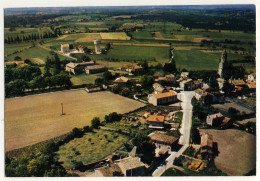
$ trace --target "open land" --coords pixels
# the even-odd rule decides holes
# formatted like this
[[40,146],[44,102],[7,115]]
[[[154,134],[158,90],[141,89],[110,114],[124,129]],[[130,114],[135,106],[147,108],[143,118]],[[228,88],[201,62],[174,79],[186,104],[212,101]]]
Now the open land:
[[[70,131],[75,127],[82,127],[90,124],[91,119],[96,116],[102,119],[107,114],[112,112],[125,113],[136,109],[143,106],[145,104],[117,95],[109,92],[87,93],[83,90],[71,90],[67,91],[59,92],[29,96],[6,99],[5,104],[5,150],[7,151],[23,147],[58,136],[66,133]],[[63,103],[65,116],[61,116],[61,103]]]
[[76,138],[66,144],[59,147],[59,151],[57,153],[57,158],[58,156],[60,162],[64,162],[63,163],[64,168],[68,169],[72,169],[73,167],[72,160],[79,162],[81,161],[84,164],[86,164],[94,162],[102,159],[112,153],[120,147],[123,143],[127,142],[128,138],[127,136],[122,134],[103,130],[94,130],[94,132],[90,132],[85,134],[84,136],[80,138]]
[[228,175],[237,176],[245,175],[246,174],[256,167],[256,136],[239,130],[232,129],[226,130],[200,129],[200,133],[207,132],[213,136],[213,141],[217,143],[219,154],[215,159],[216,167]]

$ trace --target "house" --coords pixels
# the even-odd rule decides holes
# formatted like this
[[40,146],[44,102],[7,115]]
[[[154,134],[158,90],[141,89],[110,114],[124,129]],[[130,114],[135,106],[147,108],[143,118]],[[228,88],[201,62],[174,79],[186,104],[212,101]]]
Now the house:
[[149,100],[147,101],[155,106],[160,105],[169,104],[173,103],[177,101],[177,96],[176,92],[172,91],[169,92],[161,93],[149,95],[148,99]]
[[146,169],[147,168],[145,164],[142,162],[141,162],[139,157],[129,157],[119,160],[116,161],[117,164],[121,170],[121,171],[124,175],[125,176],[141,176],[145,175]]
[[64,53],[69,53],[70,51],[69,44],[61,44],[61,52]]
[[246,80],[253,82],[257,81],[256,80],[256,73],[252,73],[248,75],[248,79]]
[[127,64],[129,65],[124,65],[118,69],[125,71],[126,71],[130,73],[135,71],[138,70],[142,69],[142,67],[134,64]]
[[165,117],[163,116],[154,115],[150,115],[147,120],[148,124],[149,124],[149,128],[156,129],[164,129],[164,125]]
[[188,80],[184,80],[180,82],[180,88],[185,91],[189,91],[193,90],[193,84],[194,86],[192,79],[186,79]]
[[161,76],[156,78],[154,81],[160,83],[164,82],[169,83],[175,83],[177,78],[172,74],[168,74],[170,75]]
[[28,63],[27,65],[25,60],[21,60],[23,61],[15,61],[9,62],[5,62],[5,67],[16,67],[17,66],[22,67],[28,65]]
[[216,96],[214,96],[214,95],[207,92],[201,89],[197,89],[193,92],[195,92],[195,97],[197,100],[201,100],[203,103],[208,104],[215,103],[217,100]]
[[255,93],[256,91],[256,82],[249,82],[247,85],[249,90],[251,93]]
[[112,82],[115,84],[119,85],[126,86],[129,80],[129,79],[123,76],[117,78]]
[[79,45],[77,45],[78,53],[85,53],[84,48],[85,50],[85,46]]
[[66,63],[65,70],[66,71],[70,72],[74,74],[81,73],[83,72],[85,67],[88,66],[94,65],[96,63],[93,61],[88,62],[76,63],[71,62],[67,64]]
[[193,87],[194,85],[193,89],[195,89],[202,88],[203,84],[203,79],[198,79],[193,81]]
[[247,85],[243,80],[239,79],[237,80],[229,80],[229,83],[235,87],[236,92],[239,92],[247,88]]
[[162,93],[166,91],[164,87],[160,84],[158,83],[154,83],[153,85],[154,93],[157,94]]
[[85,70],[86,74],[90,74],[104,72],[108,70],[105,66],[101,65],[92,65],[94,66],[89,66],[85,67]]
[[207,133],[203,134],[201,137],[201,141],[200,145],[201,151],[200,151],[202,159],[211,159],[213,156],[213,136]]
[[181,74],[181,78],[186,79],[184,78],[188,78],[189,74],[189,72],[182,72]]
[[222,78],[217,78],[218,86],[219,84],[219,89],[222,90],[223,86],[225,82],[226,81]]
[[95,177],[112,177],[115,175],[113,175],[115,172],[123,175],[123,174],[119,166],[117,165],[119,164],[115,164],[115,163],[108,166],[106,166],[99,168],[95,169]]
[[231,121],[233,120],[229,118],[224,116],[220,113],[218,113],[216,114],[208,115],[206,119],[207,126],[208,125],[213,127],[217,127],[226,128],[232,126],[233,121]]
[[157,132],[153,132],[147,136],[150,137],[151,140],[155,143],[156,147],[156,148],[160,149],[162,146],[166,146],[168,150],[169,151],[174,150],[178,145],[179,138],[177,137],[175,137],[167,135]]

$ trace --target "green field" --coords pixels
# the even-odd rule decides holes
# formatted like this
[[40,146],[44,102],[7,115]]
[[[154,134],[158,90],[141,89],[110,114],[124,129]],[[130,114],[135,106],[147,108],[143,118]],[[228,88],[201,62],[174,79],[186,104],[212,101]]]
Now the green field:
[[63,165],[65,169],[70,169],[74,168],[74,165],[72,161],[73,160],[77,162],[81,162],[85,164],[91,163],[102,159],[109,155],[115,151],[128,140],[128,137],[122,134],[117,133],[108,131],[100,130],[94,130],[94,134],[93,132],[86,133],[82,138],[76,138],[68,143],[60,147],[57,153],[57,157],[58,157],[60,162],[63,162]]
[[79,75],[71,75],[71,81],[73,85],[91,84],[94,84],[95,83],[95,79],[99,77],[102,77],[103,73],[93,74],[88,74],[88,75],[84,73],[83,73]]
[[164,63],[168,61],[169,59],[169,48],[165,47],[152,47],[134,46],[113,46],[112,49],[110,49],[107,55],[91,55],[90,57],[97,60],[107,58],[117,58],[120,60],[133,60],[131,61],[137,60],[135,61],[144,60],[150,61],[153,60],[154,58],[158,61],[156,62]]
[[[22,58],[23,59],[27,58],[31,60],[33,63],[38,64],[44,64],[44,61],[45,63],[47,57],[51,57],[53,55],[50,55],[50,51],[47,50],[39,47],[31,47],[33,48],[29,48],[18,53],[16,53],[6,57],[5,60],[6,61],[13,61],[16,56],[18,56]],[[60,59],[61,60],[70,59],[70,58],[60,55],[58,55]]]

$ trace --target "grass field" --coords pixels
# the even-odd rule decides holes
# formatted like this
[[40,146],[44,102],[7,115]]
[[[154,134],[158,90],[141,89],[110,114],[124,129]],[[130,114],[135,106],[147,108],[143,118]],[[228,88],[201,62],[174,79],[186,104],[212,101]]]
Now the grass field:
[[[66,91],[35,95],[6,99],[5,102],[5,151],[11,150],[24,147],[30,145],[64,134],[70,131],[75,127],[82,127],[90,124],[90,121],[93,117],[98,116],[103,120],[103,116],[112,112],[125,113],[132,111],[140,107],[144,106],[144,104],[109,92],[86,93],[84,90],[69,90],[71,91]],[[64,116],[60,116],[61,112],[61,102],[64,106]]]
[[[11,55],[6,57],[5,60],[12,61],[13,61],[16,56],[19,56],[23,59],[27,58],[29,59],[34,63],[39,64],[43,64],[45,62],[47,57],[51,57],[51,56],[49,51],[39,47],[33,47],[28,49],[27,49],[21,52],[14,54]],[[58,54],[60,60],[70,59],[69,58]]]
[[125,32],[117,32],[113,33],[100,33],[101,38],[105,40],[130,40],[130,37],[127,36]]
[[152,61],[155,57],[157,61],[161,63],[165,63],[165,62],[169,61],[169,48],[167,47],[147,47],[141,46],[143,47],[137,46],[118,46],[114,45],[113,44],[112,49],[110,49],[107,55],[101,55],[103,54],[97,55],[95,55],[89,56],[97,60],[99,59],[110,58],[117,58],[121,60],[137,60],[135,61],[142,60]]
[[71,75],[71,81],[73,85],[91,84],[94,84],[95,83],[95,79],[99,77],[102,77],[103,73],[93,74],[88,74],[88,75],[84,73],[83,73],[79,75]]
[[215,163],[216,167],[225,173],[229,175],[236,176],[243,175],[247,173],[256,167],[256,137],[248,133],[238,130],[233,129],[225,130],[215,130],[211,129],[206,130],[202,129],[200,131],[201,133],[206,132],[213,135],[213,141],[217,143],[218,147],[219,155],[215,159]]
[[72,169],[73,165],[72,160],[79,162],[81,161],[84,164],[86,164],[94,162],[102,159],[109,155],[118,149],[123,143],[127,142],[128,138],[127,136],[117,133],[108,131],[100,130],[94,130],[94,133],[90,132],[91,133],[87,133],[81,138],[76,138],[68,143],[62,146],[60,146],[59,150],[57,153],[57,158],[58,156],[60,162],[63,162],[63,165],[65,169]]

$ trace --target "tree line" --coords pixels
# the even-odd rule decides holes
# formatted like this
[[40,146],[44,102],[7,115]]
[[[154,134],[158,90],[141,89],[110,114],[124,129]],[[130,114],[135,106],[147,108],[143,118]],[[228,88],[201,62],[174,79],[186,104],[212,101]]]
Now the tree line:
[[[69,88],[73,85],[72,84],[70,80],[70,76],[65,72],[62,70],[64,69],[57,54],[55,54],[53,58],[47,58],[46,63],[44,69],[44,73],[42,73],[39,67],[40,66],[31,65],[27,65],[23,67],[6,67],[5,70],[5,96],[8,97],[13,96],[20,95],[24,94],[26,90],[28,90],[33,91],[37,89],[39,90],[43,90],[47,88],[52,89],[50,88],[62,87]],[[51,68],[52,70],[53,73],[51,73]]]

